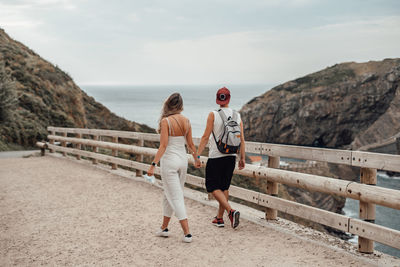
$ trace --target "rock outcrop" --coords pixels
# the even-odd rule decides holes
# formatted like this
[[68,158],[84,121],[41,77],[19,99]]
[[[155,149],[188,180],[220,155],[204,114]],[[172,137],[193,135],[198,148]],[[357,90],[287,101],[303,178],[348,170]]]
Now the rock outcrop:
[[[400,132],[400,59],[386,59],[378,62],[356,63],[345,63],[335,65],[326,69],[280,85],[253,99],[243,106],[240,112],[244,122],[246,140],[262,142],[348,149],[356,149],[367,144],[377,142],[391,137]],[[341,212],[345,202],[344,198],[316,192],[311,192],[297,188],[286,186],[279,186],[279,193],[281,197],[334,212]],[[321,162],[309,170],[299,171],[325,176],[353,180],[358,180],[359,169]],[[285,216],[298,222],[303,221],[291,216]],[[325,228],[330,232],[334,229]],[[321,230],[321,225],[315,227]],[[310,221],[304,223],[310,225]]]
[[44,140],[47,134],[46,127],[50,125],[64,127],[96,128],[133,131],[154,132],[154,129],[147,126],[126,120],[114,114],[80,89],[68,75],[58,67],[50,63],[22,44],[10,38],[1,28],[0,31],[0,139],[0,150],[8,150],[13,143],[26,147],[33,146],[37,140]]
[[338,64],[326,69],[280,85],[253,99],[243,106],[240,112],[245,122],[245,135],[248,140],[264,142],[336,148],[351,148],[356,149],[361,146],[391,137],[400,131],[400,59],[387,59],[378,62],[356,63],[348,63]]

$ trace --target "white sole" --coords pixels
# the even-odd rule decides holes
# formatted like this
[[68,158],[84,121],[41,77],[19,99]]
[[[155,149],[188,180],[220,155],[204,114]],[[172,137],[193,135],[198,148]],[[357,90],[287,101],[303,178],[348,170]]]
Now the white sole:
[[232,226],[234,229],[238,227],[239,225],[240,213],[239,211],[235,211],[233,215],[233,221]]
[[169,233],[167,232],[163,232],[159,234],[156,236],[163,237],[169,237]]
[[156,232],[156,236],[159,237],[168,237],[169,236],[169,232],[168,232],[158,231],[160,232]]
[[213,224],[214,226],[219,227],[224,227],[224,225],[218,224]]
[[185,237],[181,240],[186,243],[191,243],[192,241],[192,237],[188,237],[184,236]]

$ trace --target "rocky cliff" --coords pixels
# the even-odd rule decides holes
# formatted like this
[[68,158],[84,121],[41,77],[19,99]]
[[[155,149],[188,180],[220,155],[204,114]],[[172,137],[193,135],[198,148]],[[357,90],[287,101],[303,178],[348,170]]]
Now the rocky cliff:
[[[244,122],[246,140],[253,141],[347,149],[356,149],[364,145],[386,139],[400,132],[400,59],[387,59],[378,62],[356,63],[348,63],[338,64],[320,71],[280,85],[253,99],[243,106],[240,112]],[[322,193],[308,191],[288,186],[279,186],[279,193],[281,197],[327,210],[340,213],[345,203],[345,199],[341,197],[336,197]],[[358,169],[332,164],[318,163],[315,168],[298,171],[325,176],[354,180],[358,180]],[[286,218],[302,221],[291,216]],[[321,225],[315,227],[321,230]],[[310,225],[309,221],[304,223]]]
[[118,117],[79,88],[69,76],[58,67],[45,60],[24,45],[10,38],[4,31],[0,28],[0,150],[10,149],[13,143],[26,147],[33,146],[37,140],[45,139],[47,132],[46,127],[50,125],[64,127],[96,128],[135,131],[154,132],[152,128]]
[[348,63],[338,64],[323,70],[280,85],[253,99],[241,108],[241,114],[244,119],[246,139],[255,141],[336,148],[351,148],[356,149],[363,145],[391,137],[400,131],[400,59],[386,59],[378,62],[356,63]]

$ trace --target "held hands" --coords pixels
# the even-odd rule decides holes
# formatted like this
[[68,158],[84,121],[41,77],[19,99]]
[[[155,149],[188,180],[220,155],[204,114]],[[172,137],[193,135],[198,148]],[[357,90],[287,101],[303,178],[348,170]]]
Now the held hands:
[[196,154],[196,151],[194,151],[193,150],[192,155],[194,159],[194,164],[192,164],[196,167],[194,168],[200,168],[202,165],[200,160],[200,156],[197,152]]
[[194,164],[194,165],[196,168],[200,168],[202,164],[201,163],[201,162],[199,158],[196,158]]
[[238,164],[239,170],[241,170],[245,168],[245,160],[244,159],[240,159]]
[[147,173],[148,176],[153,176],[154,174],[154,172],[155,166],[151,165],[148,170]]

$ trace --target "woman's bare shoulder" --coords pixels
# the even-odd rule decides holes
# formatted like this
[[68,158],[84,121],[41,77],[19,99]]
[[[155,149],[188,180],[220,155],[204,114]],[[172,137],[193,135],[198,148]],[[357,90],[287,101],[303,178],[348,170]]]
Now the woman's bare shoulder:
[[161,127],[163,125],[168,126],[168,121],[167,117],[163,118],[162,118],[160,122]]
[[178,116],[176,117],[183,121],[190,121],[187,117],[181,114],[178,114],[174,116]]

